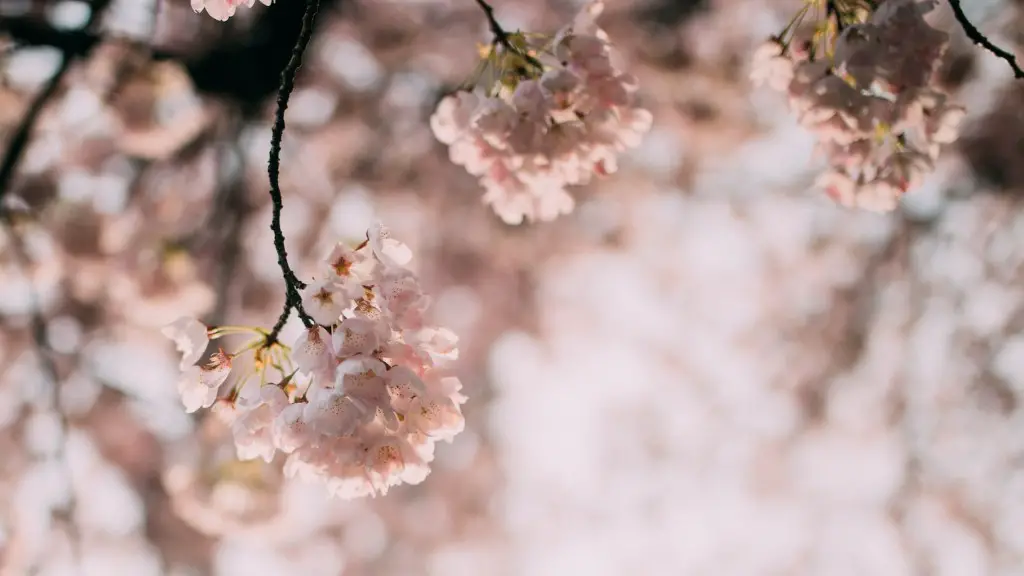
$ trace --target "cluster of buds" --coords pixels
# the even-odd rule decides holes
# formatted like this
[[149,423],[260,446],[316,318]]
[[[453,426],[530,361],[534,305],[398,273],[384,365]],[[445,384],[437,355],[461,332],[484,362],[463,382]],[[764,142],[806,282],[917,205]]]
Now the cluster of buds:
[[811,41],[785,40],[786,32],[761,46],[754,55],[751,80],[788,93],[790,107],[803,125],[818,134],[820,149],[830,166],[817,183],[841,205],[883,212],[895,209],[900,195],[919,184],[933,168],[941,147],[956,140],[965,109],[952,103],[934,84],[935,71],[946,48],[949,35],[930,26],[923,17],[935,7],[935,0],[885,0],[880,6],[831,0],[812,0],[789,26],[794,29],[812,4],[823,4],[831,16],[817,28]]
[[[208,328],[195,320],[184,318],[163,329],[182,353],[183,376],[178,387],[188,412],[210,406],[231,425],[239,460],[261,458],[269,463],[278,452],[288,455],[284,465],[285,474],[323,483],[332,494],[345,498],[387,493],[389,487],[402,483],[419,483],[428,475],[436,440],[451,441],[463,428],[461,383],[446,366],[457,357],[457,339],[450,330],[426,325],[424,316],[430,300],[421,290],[416,275],[405,267],[412,255],[407,247],[390,237],[387,230],[377,224],[368,232],[366,241],[354,248],[339,242],[328,257],[321,276],[303,290],[303,305],[315,322],[291,347],[282,345],[262,329],[238,327]],[[232,354],[220,349],[205,366],[196,366],[210,339],[247,331],[255,333],[256,338]],[[237,372],[231,386],[223,386],[232,372]],[[231,390],[218,400],[221,387]],[[238,369],[243,358],[248,370]]]
[[506,223],[517,224],[526,221],[548,221],[572,211],[575,202],[564,188],[588,182],[593,174],[606,175],[616,172],[618,154],[638,145],[652,123],[651,113],[634,105],[637,78],[621,71],[612,61],[608,35],[596,25],[595,18],[604,8],[600,0],[589,3],[571,25],[560,30],[551,40],[519,33],[504,36],[505,43],[497,42],[482,51],[483,69],[493,67],[498,73],[492,86],[481,86],[475,91],[461,91],[443,98],[431,119],[431,127],[438,140],[450,146],[450,159],[478,178],[485,189],[484,199]]

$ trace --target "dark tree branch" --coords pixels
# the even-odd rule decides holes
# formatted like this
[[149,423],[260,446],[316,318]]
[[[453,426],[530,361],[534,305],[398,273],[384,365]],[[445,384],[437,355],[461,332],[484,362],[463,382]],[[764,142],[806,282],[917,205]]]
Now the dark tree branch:
[[38,92],[26,111],[21,121],[8,142],[7,148],[0,164],[0,201],[10,190],[13,177],[30,140],[31,134],[42,111],[55,94],[71,65],[73,58],[66,54],[62,56],[59,68],[42,89]]
[[523,58],[531,65],[539,70],[543,71],[544,67],[542,63],[534,57],[519,48],[512,42],[509,34],[496,19],[493,8],[489,3],[484,0],[475,0],[484,13],[489,25],[490,30],[494,37],[494,42],[500,45],[507,51],[517,55]]
[[273,210],[271,228],[274,235],[274,243],[286,287],[286,299],[283,312],[267,338],[268,343],[275,342],[292,308],[296,309],[302,322],[308,328],[316,324],[304,309],[299,291],[306,286],[295,275],[288,261],[284,235],[281,228],[281,213],[283,204],[279,181],[281,145],[285,128],[285,114],[290,96],[294,88],[296,75],[300,67],[303,54],[308,45],[313,32],[313,26],[319,6],[319,0],[306,0],[305,10],[302,21],[302,27],[287,64],[281,73],[281,80],[277,98],[277,105],[272,133],[268,166],[268,172]]
[[1019,66],[1014,55],[996,46],[973,25],[966,16],[962,9],[960,0],[949,0],[950,7],[952,8],[954,15],[969,39],[975,44],[982,47],[998,57],[1006,61],[1013,71],[1015,78],[1021,79],[1024,78],[1024,71]]
[[23,16],[10,17],[6,16],[0,19],[0,31],[9,35],[16,44],[28,46],[47,46],[57,48],[67,55],[75,57],[82,56],[90,52],[95,45],[101,40],[99,35],[84,29],[70,30],[59,30],[54,28],[46,22],[34,18]]
[[[149,46],[136,40],[122,39],[157,61],[175,61],[185,67],[196,89],[200,94],[224,98],[247,114],[255,113],[279,87],[281,70],[287,63],[301,26],[303,3],[278,1],[267,7],[259,7],[251,26],[227,31],[226,38],[196,51],[179,51],[170,48]],[[100,41],[118,39],[89,30],[58,30],[36,16],[0,17],[0,32],[7,33],[19,46],[50,46],[77,57],[85,56]],[[320,9],[341,5],[340,0],[321,0]]]
[[[208,96],[219,96],[232,102],[246,114],[255,113],[270,94],[277,90],[277,104],[268,171],[274,210],[272,224],[279,261],[286,284],[286,304],[267,342],[274,342],[294,306],[307,326],[315,324],[303,308],[299,292],[304,286],[288,264],[283,233],[280,228],[280,213],[283,207],[279,179],[281,142],[285,125],[284,114],[302,57],[311,37],[315,16],[321,7],[341,3],[334,0],[307,0],[304,6],[297,2],[277,2],[261,11],[252,27],[197,54],[191,55],[140,45],[155,60],[170,60],[180,62],[187,70],[198,92]],[[27,17],[0,19],[0,28],[21,45],[44,45],[58,47],[64,54],[74,57],[85,57],[105,37],[87,28],[75,31],[56,30],[44,22]],[[26,145],[31,126],[26,132],[22,149]],[[49,95],[41,100],[40,108],[53,95]],[[94,6],[111,0],[97,0]],[[297,14],[302,11],[301,24]]]
[[[36,123],[43,109],[56,93],[64,77],[77,57],[86,55],[94,44],[81,43],[65,47],[62,51],[61,63],[55,73],[35,97],[29,106],[8,143],[3,158],[0,162],[0,201],[11,190],[11,182],[27,146]],[[110,4],[110,0],[94,0],[89,18],[80,32],[87,31],[97,22]]]

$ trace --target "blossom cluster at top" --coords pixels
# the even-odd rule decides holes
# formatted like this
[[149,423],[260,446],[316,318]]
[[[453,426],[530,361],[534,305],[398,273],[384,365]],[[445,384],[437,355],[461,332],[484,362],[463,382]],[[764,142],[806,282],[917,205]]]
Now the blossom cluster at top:
[[[226,21],[235,14],[236,9],[243,4],[249,7],[254,6],[256,0],[191,0],[191,7],[197,13],[202,12],[204,9],[213,18],[219,21]],[[274,0],[260,0],[260,2],[267,6],[272,4]]]
[[628,148],[637,146],[652,124],[651,113],[634,105],[637,78],[620,70],[612,61],[608,36],[593,20],[603,9],[603,2],[593,1],[584,9],[574,22],[557,33],[550,43],[537,49],[530,47],[525,35],[513,35],[519,53],[507,50],[501,58],[491,49],[486,55],[500,67],[501,79],[494,87],[486,86],[473,92],[461,91],[443,98],[430,121],[436,138],[449,146],[450,159],[478,178],[485,189],[484,199],[507,224],[518,224],[524,221],[548,221],[572,211],[574,203],[565,186],[587,183],[593,174],[606,175],[617,171],[617,156]]
[[[178,387],[188,412],[211,407],[231,425],[239,460],[261,458],[270,463],[277,452],[288,454],[284,473],[324,483],[332,494],[347,498],[387,493],[389,487],[402,483],[420,483],[427,475],[437,439],[451,441],[463,428],[461,383],[446,366],[458,356],[456,336],[449,330],[426,325],[424,315],[430,300],[421,290],[416,275],[405,267],[412,255],[406,246],[391,238],[387,230],[376,224],[368,233],[367,240],[354,249],[340,242],[326,259],[322,275],[303,290],[303,305],[315,322],[291,348],[271,341],[265,331],[256,330],[257,338],[232,354],[220,349],[205,366],[196,365],[211,339],[247,331],[241,327],[208,328],[194,319],[183,318],[163,330],[181,351],[183,374]],[[237,372],[229,393],[220,399],[220,391],[232,372]]]
[[[790,107],[804,126],[814,131],[819,139],[818,148],[828,160],[829,168],[817,181],[832,198],[843,205],[877,211],[894,210],[901,195],[915,186],[933,169],[941,147],[956,140],[964,111],[935,86],[935,71],[948,42],[948,34],[931,27],[923,18],[936,4],[935,0],[887,0],[871,13],[840,13],[832,24],[841,30],[828,41],[828,29],[818,31],[810,42],[785,42],[784,38],[774,38],[760,47],[753,57],[752,81],[788,93]],[[825,53],[815,53],[821,39],[825,40]]]

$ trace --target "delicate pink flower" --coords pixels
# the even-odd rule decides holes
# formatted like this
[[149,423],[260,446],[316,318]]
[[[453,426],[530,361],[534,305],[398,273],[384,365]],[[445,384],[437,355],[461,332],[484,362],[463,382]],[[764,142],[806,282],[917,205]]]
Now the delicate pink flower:
[[180,366],[182,370],[197,363],[205,350],[209,342],[208,328],[194,318],[182,317],[161,329],[162,333],[167,337],[174,341],[176,348],[182,355]]
[[355,250],[343,242],[338,242],[327,257],[326,262],[329,272],[327,281],[347,288],[344,292],[347,296],[353,290],[347,286],[361,284],[366,280],[373,267],[373,260],[367,257],[366,252]]
[[282,390],[274,385],[266,385],[261,388],[261,401],[256,407],[240,415],[235,421],[232,426],[237,455],[240,460],[248,460],[260,458],[267,462],[272,460],[276,449],[273,432],[273,425],[276,418],[288,405],[288,399]]
[[392,366],[400,366],[408,369],[418,374],[433,366],[433,361],[429,353],[421,347],[412,345],[398,338],[392,338],[381,346],[380,352],[381,356]]
[[575,33],[566,38],[556,49],[556,56],[561,60],[568,63],[568,68],[573,71],[588,76],[604,76],[612,74],[615,70],[609,58],[608,45],[607,41],[597,36]]
[[181,395],[187,412],[194,412],[200,408],[211,407],[216,400],[219,388],[224,383],[231,371],[231,357],[221,350],[212,356],[210,362],[204,366],[191,366],[187,367],[178,383],[178,390]]
[[370,355],[381,345],[381,339],[379,335],[379,323],[363,318],[355,317],[343,320],[332,333],[332,344],[334,352],[338,357],[348,357],[356,355]]
[[462,386],[461,381],[448,370],[444,369],[431,369],[423,374],[422,380],[429,394],[433,396],[443,396],[451,398],[456,404],[462,404],[466,401],[466,397],[461,394]]
[[544,73],[540,80],[540,84],[545,91],[552,95],[555,107],[559,109],[565,109],[572,106],[575,90],[581,85],[581,80],[578,76],[563,68],[555,68]]
[[[450,330],[427,325],[424,317],[430,299],[422,293],[417,277],[403,265],[412,257],[407,247],[392,239],[383,225],[369,229],[366,242],[354,249],[338,244],[325,261],[327,281],[312,283],[304,294],[307,310],[322,324],[307,329],[281,360],[277,347],[240,351],[236,357],[220,350],[206,367],[191,366],[180,386],[183,401],[190,411],[213,404],[232,367],[232,357],[238,358],[237,372],[263,371],[259,378],[236,378],[232,394],[215,409],[232,430],[238,458],[272,460],[278,451],[288,454],[284,467],[285,475],[322,483],[328,492],[344,499],[385,493],[395,484],[420,482],[428,475],[436,440],[449,440],[464,427],[460,406],[465,401],[459,381],[440,367],[457,358],[457,338]],[[286,375],[275,364],[297,365],[298,370]],[[268,376],[285,379],[279,384],[263,385]]]
[[[818,180],[828,195],[843,205],[878,211],[894,210],[901,195],[921,182],[939,154],[940,146],[955,141],[964,112],[962,107],[946,104],[947,97],[935,85],[934,74],[949,37],[947,33],[932,28],[923,17],[937,5],[934,1],[906,0],[886,0],[871,15],[868,21],[847,25],[835,43],[832,58],[810,61],[791,52],[798,43],[789,46],[794,67],[791,82],[776,87],[787,92],[791,109],[803,125],[817,133],[819,148],[831,167]],[[773,40],[755,53],[756,75],[767,77],[774,58],[783,58],[781,45]]]
[[396,366],[389,370],[385,375],[386,386],[391,398],[392,407],[397,411],[404,414],[409,410],[413,401],[425,394],[426,389],[422,381],[414,371],[404,366]]
[[304,409],[303,418],[315,431],[335,436],[347,436],[353,434],[357,428],[367,417],[367,412],[366,408],[355,402],[348,395],[335,391],[321,396],[317,400],[309,402]]
[[[520,115],[522,119],[534,122],[542,121],[547,116],[550,106],[547,93],[543,90],[540,82],[536,80],[524,80],[518,84],[512,96],[512,104]],[[527,122],[520,122],[520,126],[531,125]]]
[[410,341],[425,352],[429,354],[434,364],[440,364],[458,359],[458,338],[456,334],[447,328],[439,327],[425,327],[410,334]]
[[[205,9],[208,14],[215,19],[220,21],[224,21],[233,16],[238,6],[244,5],[251,7],[255,4],[255,0],[191,0],[191,7],[197,14]],[[261,0],[262,3],[268,6],[272,3],[272,0]]]
[[305,404],[297,403],[284,407],[274,420],[272,428],[272,438],[274,446],[279,450],[285,453],[290,453],[311,441],[313,432],[312,427],[305,417]]
[[307,373],[321,372],[329,368],[331,359],[331,337],[322,326],[314,326],[307,329],[299,338],[293,346],[293,358],[299,369]]
[[596,19],[604,12],[605,4],[603,0],[590,0],[581,7],[570,24],[562,28],[555,36],[553,44],[557,46],[566,38],[571,35],[580,35],[596,37],[604,41],[608,41],[608,36],[598,25]]
[[551,44],[558,62],[539,77],[520,77],[513,91],[499,91],[496,96],[450,97],[441,102],[431,121],[437,138],[449,146],[449,158],[478,178],[485,191],[483,200],[508,224],[552,220],[573,210],[575,203],[565,187],[588,183],[594,173],[606,175],[615,171],[618,154],[640,143],[642,135],[650,129],[650,114],[634,105],[638,82],[635,76],[621,72],[611,60],[608,37],[593,21],[603,9],[603,2],[590,2],[571,25],[558,32]]
[[177,387],[186,411],[191,414],[202,408],[210,407],[216,402],[218,394],[218,387],[210,387],[201,381],[201,368],[197,366],[188,366],[178,380]]
[[370,481],[376,492],[382,495],[386,495],[389,488],[402,482],[413,484],[417,484],[423,481],[429,473],[429,469],[426,464],[409,444],[400,438],[392,436],[385,436],[369,447],[365,464]]
[[368,242],[375,257],[382,263],[389,267],[400,267],[408,263],[412,257],[412,252],[406,245],[390,237],[390,231],[379,222],[375,222],[367,232]]
[[223,423],[230,427],[241,413],[234,401],[226,398],[220,399],[216,399],[216,395],[211,407],[211,412]]
[[786,90],[794,76],[794,68],[795,64],[792,59],[783,54],[783,46],[776,40],[772,39],[760,45],[754,52],[750,77],[755,86],[767,85],[775,90],[782,91]]
[[411,401],[406,417],[408,425],[429,436],[445,440],[449,442],[464,429],[465,422],[459,406],[447,396],[432,396],[422,395]]
[[966,110],[962,106],[952,105],[944,105],[932,113],[928,122],[927,130],[932,142],[940,144],[949,144],[957,140],[961,123],[966,114]]
[[336,284],[328,280],[310,282],[301,292],[301,296],[304,308],[317,324],[330,325],[337,322],[342,313],[351,303],[345,292]]
[[262,400],[261,395],[262,386],[261,382],[255,379],[249,378],[245,382],[237,391],[235,402],[239,410],[243,411],[248,410],[260,404]]
[[410,328],[418,328],[422,320],[422,312],[430,302],[422,293],[418,281],[413,273],[405,269],[396,268],[388,271],[378,278],[375,291],[379,296],[381,307],[400,324]]
[[430,120],[431,128],[438,140],[446,144],[452,144],[461,138],[469,130],[473,115],[480,105],[480,97],[470,92],[460,91],[442,99]]
[[343,361],[337,368],[335,381],[338,390],[346,396],[356,401],[370,413],[378,413],[390,427],[394,428],[397,424],[397,419],[391,407],[390,398],[384,378],[387,368],[384,363],[371,357],[363,356],[357,356]]

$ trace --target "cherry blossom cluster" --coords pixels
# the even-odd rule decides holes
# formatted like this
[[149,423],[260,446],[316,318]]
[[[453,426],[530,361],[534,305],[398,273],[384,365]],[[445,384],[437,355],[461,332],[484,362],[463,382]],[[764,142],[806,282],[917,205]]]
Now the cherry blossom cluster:
[[[226,21],[235,14],[237,7],[244,5],[250,8],[255,5],[256,0],[191,0],[191,5],[194,12],[199,13],[205,10],[209,16],[219,21]],[[260,0],[261,3],[267,6],[272,4],[274,0]]]
[[601,1],[590,2],[572,24],[560,30],[546,46],[530,46],[525,35],[515,35],[517,42],[498,56],[498,44],[484,54],[499,70],[500,80],[493,86],[478,87],[475,91],[461,91],[443,98],[431,119],[431,127],[438,140],[448,145],[451,161],[478,177],[485,190],[484,199],[507,224],[518,224],[526,221],[549,221],[572,211],[575,203],[565,186],[588,183],[593,174],[606,175],[616,172],[619,153],[638,145],[652,123],[651,113],[634,105],[634,95],[638,86],[636,77],[621,71],[612,61],[608,35],[596,25],[595,18],[604,9]]
[[[456,336],[449,330],[428,325],[424,319],[430,300],[421,290],[416,275],[406,267],[412,252],[378,224],[369,230],[366,241],[354,248],[339,242],[323,265],[322,275],[309,284],[302,293],[303,305],[315,321],[290,348],[273,341],[265,331],[254,329],[258,337],[232,354],[219,349],[205,365],[196,365],[211,339],[247,330],[241,327],[208,328],[194,319],[183,318],[163,330],[182,354],[179,391],[189,413],[210,406],[231,425],[238,458],[272,460],[278,452],[286,454],[285,474],[323,483],[332,494],[345,498],[384,494],[395,484],[421,482],[428,474],[436,440],[450,441],[463,430],[461,383],[447,365],[458,356]],[[237,372],[229,393],[220,398],[220,391],[232,372]]]
[[818,148],[827,160],[830,168],[818,178],[818,185],[842,205],[877,211],[894,210],[901,195],[918,184],[934,167],[942,146],[955,142],[965,109],[949,101],[946,95],[935,86],[934,73],[947,44],[948,34],[931,27],[923,17],[935,7],[935,0],[887,0],[869,14],[863,11],[844,12],[836,8],[836,20],[830,23],[839,31],[829,36],[827,27],[816,32],[813,40],[802,42],[776,37],[759,47],[753,58],[752,81],[788,93],[789,105],[802,124],[819,136]]

